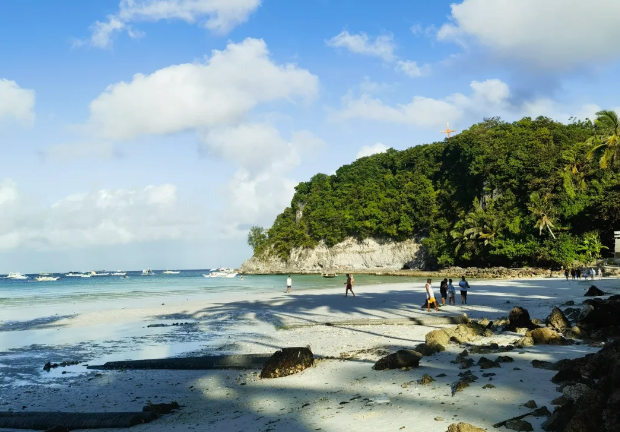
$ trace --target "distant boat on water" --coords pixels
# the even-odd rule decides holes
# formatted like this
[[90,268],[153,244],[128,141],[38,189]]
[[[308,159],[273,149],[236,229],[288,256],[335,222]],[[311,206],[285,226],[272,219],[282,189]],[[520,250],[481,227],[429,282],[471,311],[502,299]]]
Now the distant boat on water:
[[39,282],[45,282],[56,281],[61,278],[60,277],[46,276],[39,276],[34,279]]
[[18,272],[16,273],[10,273],[4,278],[8,279],[19,280],[23,280],[28,279],[28,276],[22,274]]
[[111,274],[109,272],[105,273],[107,272],[98,273],[94,271],[91,271],[90,275],[93,276],[107,276]]
[[179,271],[173,271],[167,270],[162,273],[164,274],[178,274],[181,272]]
[[204,277],[209,278],[233,278],[237,276],[237,274],[233,269],[227,268],[219,268],[215,270],[213,270],[208,274],[203,274]]
[[142,271],[142,275],[145,276],[155,275],[157,273],[154,273],[151,269],[147,269]]
[[126,274],[127,273],[120,270],[115,271],[117,272],[112,273],[113,276],[125,276]]
[[84,277],[84,274],[77,272],[70,272],[64,275],[67,277]]
[[322,276],[325,278],[334,278],[338,275],[336,274],[331,274],[327,273],[329,274],[323,274]]

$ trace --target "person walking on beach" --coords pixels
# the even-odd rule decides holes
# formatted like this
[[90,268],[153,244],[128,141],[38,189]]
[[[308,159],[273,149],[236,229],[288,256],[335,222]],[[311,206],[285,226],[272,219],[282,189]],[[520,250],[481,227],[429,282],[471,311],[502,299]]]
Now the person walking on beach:
[[455,306],[455,296],[456,292],[452,279],[449,279],[448,286],[448,304],[451,304]]
[[446,306],[446,302],[448,287],[448,280],[446,277],[440,284],[440,294],[441,296],[442,306]]
[[350,290],[352,294],[355,298],[355,295],[352,288],[353,288],[354,282],[353,274],[346,274],[346,281],[345,285],[346,285],[345,297],[349,296],[348,295],[348,293]]
[[600,266],[597,270],[598,274],[598,279],[601,280],[603,279],[603,272],[601,267]]
[[581,277],[581,269],[578,268],[576,271],[576,276],[578,281],[580,281]]
[[438,305],[433,292],[432,283],[431,279],[427,279],[427,282],[425,287],[426,291],[427,301],[427,312],[430,312],[430,304],[434,304],[436,311],[439,311]]
[[565,277],[568,282],[569,280],[569,273],[568,269],[565,269],[564,272]]
[[292,287],[292,280],[290,275],[289,275],[286,281],[287,289],[286,293],[291,293]]
[[573,281],[575,281],[576,272],[574,268],[571,268],[571,269],[570,273]]
[[467,281],[466,280],[465,276],[462,276],[462,280],[459,283],[460,290],[461,296],[461,304],[467,304],[467,292],[470,287]]

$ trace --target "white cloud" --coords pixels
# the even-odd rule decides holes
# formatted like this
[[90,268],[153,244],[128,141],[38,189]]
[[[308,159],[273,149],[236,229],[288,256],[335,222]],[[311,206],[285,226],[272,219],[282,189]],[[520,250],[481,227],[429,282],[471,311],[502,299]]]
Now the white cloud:
[[148,75],[136,74],[130,83],[122,82],[110,86],[90,104],[90,116],[89,123],[102,138],[113,140],[130,139],[143,134],[167,134],[200,128],[232,124],[242,121],[247,113],[259,103],[282,99],[291,101],[297,98],[313,99],[318,92],[318,78],[306,70],[291,64],[279,65],[271,61],[265,41],[249,38],[238,44],[230,43],[224,51],[214,50],[210,58],[204,63],[184,64],[166,67]]
[[6,119],[13,119],[28,125],[33,123],[35,116],[34,112],[35,100],[35,91],[21,88],[16,82],[0,78],[0,122]]
[[385,91],[393,90],[396,86],[392,84],[383,83],[379,83],[372,81],[367,75],[362,81],[359,86],[362,93],[371,94],[376,94],[381,93]]
[[240,166],[222,193],[226,198],[226,207],[221,214],[224,236],[239,237],[247,235],[247,230],[244,226],[255,224],[267,226],[271,224],[276,215],[289,205],[297,182],[288,177],[291,171],[299,165],[303,156],[315,153],[326,145],[323,141],[308,131],[298,131],[291,134],[290,140],[283,139],[278,130],[271,125],[250,123],[210,130],[202,137],[205,149],[236,162]]
[[431,69],[429,65],[418,66],[417,62],[413,61],[398,61],[396,64],[396,69],[403,72],[410,77],[414,78],[424,76],[430,74],[430,69]]
[[535,99],[518,103],[512,101],[509,85],[497,79],[490,79],[482,82],[472,81],[470,85],[471,92],[468,96],[457,92],[442,99],[429,98],[422,96],[414,96],[411,102],[406,104],[389,105],[365,93],[357,99],[348,95],[343,98],[343,107],[330,115],[333,121],[344,121],[354,119],[370,120],[407,125],[417,127],[428,128],[445,126],[446,121],[464,126],[479,121],[484,117],[499,116],[507,120],[529,116],[534,118],[543,115],[559,121],[566,121],[572,116],[583,118],[591,115],[598,110],[598,106],[589,104],[568,109],[560,103],[545,98]]
[[76,45],[88,44],[101,48],[111,47],[113,35],[123,30],[127,31],[130,37],[142,37],[142,33],[131,28],[131,23],[142,22],[154,22],[164,20],[181,20],[191,24],[196,23],[203,25],[207,29],[219,34],[226,34],[239,25],[247,21],[249,17],[261,4],[261,0],[121,0],[118,13],[108,16],[107,21],[102,22],[98,21],[91,26],[91,37],[85,41],[77,41]]
[[70,195],[49,206],[41,205],[39,201],[20,192],[15,182],[8,180],[0,182],[0,250],[12,250],[18,248],[37,250],[52,250],[93,246],[106,246],[160,240],[194,239],[204,234],[205,215],[202,209],[179,200],[175,186],[167,184],[136,189],[105,189]]
[[379,142],[371,146],[363,146],[357,154],[356,159],[358,159],[380,153],[384,153],[388,150],[387,146]]
[[40,154],[43,159],[60,160],[64,160],[78,158],[117,158],[121,156],[121,152],[112,143],[106,142],[74,142],[70,143],[63,143],[51,146],[41,151]]
[[606,62],[620,59],[620,45],[616,42],[620,37],[620,27],[617,23],[617,17],[620,13],[620,2],[613,0],[592,0],[585,2],[581,0],[464,0],[458,4],[452,4],[451,22],[443,25],[437,34],[438,40],[449,40],[464,44],[474,41],[490,49],[497,55],[519,62],[523,62],[547,69],[562,69],[599,62]]
[[325,41],[328,46],[335,48],[344,48],[354,53],[377,57],[381,58],[385,61],[389,62],[394,60],[394,54],[395,46],[392,35],[381,35],[376,37],[374,41],[365,33],[361,32],[358,34],[351,34],[347,31],[342,31],[341,33],[328,40]]

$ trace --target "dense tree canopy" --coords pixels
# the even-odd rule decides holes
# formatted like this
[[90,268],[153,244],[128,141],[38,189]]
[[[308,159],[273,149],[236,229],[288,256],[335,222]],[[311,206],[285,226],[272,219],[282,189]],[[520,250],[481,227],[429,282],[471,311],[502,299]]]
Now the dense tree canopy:
[[286,260],[293,247],[315,247],[321,240],[331,247],[348,237],[402,240],[415,238],[425,246],[429,267],[456,265],[570,265],[576,260],[586,261],[599,256],[605,244],[610,245],[614,228],[620,230],[620,164],[618,158],[618,122],[614,112],[601,111],[596,122],[578,121],[565,125],[543,117],[508,123],[495,118],[488,119],[443,142],[417,146],[401,151],[389,150],[385,153],[359,159],[337,170],[335,175],[316,174],[310,181],[298,184],[290,207],[280,214],[255,249],[255,254],[276,254]]

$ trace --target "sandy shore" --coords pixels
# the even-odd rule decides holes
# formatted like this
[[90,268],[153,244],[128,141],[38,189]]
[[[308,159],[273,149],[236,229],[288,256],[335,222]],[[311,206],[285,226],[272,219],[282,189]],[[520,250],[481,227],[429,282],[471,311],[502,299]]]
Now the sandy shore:
[[[147,331],[146,324],[185,321],[220,329],[219,337],[204,343],[210,353],[271,353],[282,347],[309,345],[317,356],[344,358],[318,361],[316,366],[289,377],[267,380],[258,379],[256,371],[92,371],[85,373],[80,368],[68,368],[43,384],[23,386],[13,384],[0,389],[0,410],[31,411],[140,411],[147,401],[162,402],[177,401],[183,408],[150,424],[132,428],[137,431],[243,430],[248,431],[314,431],[377,430],[445,431],[450,423],[462,421],[490,430],[493,423],[527,412],[522,405],[532,399],[552,410],[550,401],[559,395],[550,379],[555,372],[532,368],[531,361],[579,357],[597,350],[583,345],[560,347],[538,346],[511,351],[514,361],[492,371],[496,376],[483,378],[478,367],[471,368],[480,379],[464,391],[452,397],[450,386],[462,371],[452,362],[462,347],[453,344],[447,351],[423,359],[419,368],[408,371],[376,371],[371,367],[381,356],[401,348],[412,348],[423,341],[426,333],[443,325],[433,323],[430,317],[467,315],[471,318],[496,318],[507,315],[511,308],[518,305],[527,308],[533,318],[544,319],[553,307],[572,299],[578,305],[590,283],[579,283],[556,279],[474,281],[467,306],[445,307],[439,313],[420,310],[424,297],[422,284],[387,284],[358,288],[356,298],[345,297],[342,289],[268,294],[234,294],[190,302],[175,298],[158,305],[111,305],[107,308],[61,315],[62,319],[46,322],[42,317],[28,316],[28,322],[40,322],[11,333],[62,332],[85,334],[109,326],[126,331],[139,328],[138,336]],[[503,332],[493,337],[476,340],[475,344],[507,344],[521,336]],[[620,281],[615,278],[593,282],[605,291],[620,293]],[[428,387],[415,383],[425,373],[437,380]],[[161,350],[154,357],[171,355],[167,346],[176,342],[162,340]],[[537,431],[543,419],[530,418]],[[482,389],[491,382],[496,388]],[[387,397],[390,403],[379,403]]]

